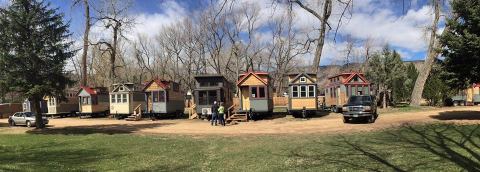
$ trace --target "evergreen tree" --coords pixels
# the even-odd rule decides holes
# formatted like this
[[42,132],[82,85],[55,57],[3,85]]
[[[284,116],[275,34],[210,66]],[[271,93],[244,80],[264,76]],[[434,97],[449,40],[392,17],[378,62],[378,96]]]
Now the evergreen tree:
[[429,102],[429,105],[434,106],[441,105],[441,103],[449,97],[453,95],[455,91],[448,86],[447,82],[444,78],[445,72],[444,73],[445,70],[442,64],[436,63],[432,68],[432,72],[428,79],[427,80],[424,91],[422,96]]
[[480,1],[476,0],[458,0],[450,2],[454,16],[447,20],[447,25],[451,29],[442,34],[441,41],[443,45],[443,56],[445,56],[445,67],[448,72],[448,75],[452,85],[456,87],[464,87],[471,84],[480,82],[480,6]]
[[377,53],[373,54],[368,63],[368,69],[366,73],[367,78],[375,84],[377,92],[377,97],[380,97],[380,95],[384,95],[382,97],[383,108],[386,108],[387,104],[387,96],[390,92],[394,94],[396,89],[403,89],[403,85],[398,83],[401,81],[404,81],[405,75],[405,66],[404,66],[400,56],[396,51],[392,51],[386,46],[381,53]]
[[48,4],[42,1],[30,0],[13,0],[11,5],[0,11],[0,36],[2,41],[0,41],[0,87],[8,91],[20,92],[34,102],[34,107],[36,114],[37,128],[44,128],[40,111],[40,102],[44,96],[57,96],[61,99],[66,98],[63,91],[67,85],[74,83],[66,76],[64,68],[66,64],[66,60],[70,58],[74,55],[74,51],[70,50],[72,42],[67,40],[70,35],[68,28],[68,23],[64,23],[62,14],[57,13],[56,9],[51,9]]

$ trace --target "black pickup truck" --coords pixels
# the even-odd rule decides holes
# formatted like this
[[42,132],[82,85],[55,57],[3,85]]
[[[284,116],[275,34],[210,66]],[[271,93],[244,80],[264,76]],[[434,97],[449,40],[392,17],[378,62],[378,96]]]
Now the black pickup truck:
[[353,120],[358,119],[362,119],[369,123],[374,123],[376,119],[378,116],[377,111],[377,107],[375,102],[375,98],[372,96],[351,96],[349,99],[347,104],[346,104],[342,107],[343,121],[344,123],[348,123]]

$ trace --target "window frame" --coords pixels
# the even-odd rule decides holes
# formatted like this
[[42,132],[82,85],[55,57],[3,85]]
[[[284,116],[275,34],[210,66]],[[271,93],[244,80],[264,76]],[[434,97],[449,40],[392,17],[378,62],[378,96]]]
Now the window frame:
[[300,77],[300,83],[306,83],[307,82],[307,78],[305,76],[301,76],[303,77]]
[[[307,90],[307,97],[309,98],[316,97],[316,86],[314,85],[308,85]],[[311,97],[310,95],[311,91],[313,94]],[[311,89],[312,87],[312,90]]]
[[[269,87],[263,86],[250,86],[249,91],[249,98],[254,99],[266,99],[268,96],[268,90],[267,88]],[[264,95],[262,97],[260,94],[260,89],[261,87],[264,91]],[[255,90],[255,97],[251,96],[253,95],[252,92],[252,91]]]
[[128,93],[124,94],[122,94],[122,103],[128,103]]
[[299,96],[299,90],[298,86],[292,86],[292,95],[290,95],[294,98],[298,98]]
[[307,94],[308,90],[307,89],[307,85],[301,85],[298,87],[300,87],[299,91],[300,95],[299,93],[300,98],[308,98]]

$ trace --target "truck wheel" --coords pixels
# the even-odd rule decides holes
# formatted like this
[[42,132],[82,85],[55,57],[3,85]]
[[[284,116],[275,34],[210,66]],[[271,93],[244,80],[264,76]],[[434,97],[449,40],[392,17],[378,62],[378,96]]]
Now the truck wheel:
[[343,117],[343,123],[349,123],[349,118],[347,117]]
[[367,118],[367,122],[370,123],[374,123],[375,121],[375,117],[376,116],[372,115],[368,117]]

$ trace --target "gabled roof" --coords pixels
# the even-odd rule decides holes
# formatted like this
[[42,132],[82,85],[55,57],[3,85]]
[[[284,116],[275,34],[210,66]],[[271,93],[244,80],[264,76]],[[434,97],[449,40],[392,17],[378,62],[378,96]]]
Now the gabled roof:
[[90,87],[86,86],[82,86],[79,88],[82,88],[78,91],[77,95],[83,90],[85,90],[88,94],[93,95],[97,94],[95,93],[97,92]]
[[158,79],[154,79],[154,80],[149,81],[142,90],[144,91],[153,83],[155,83],[160,87],[164,89],[168,89],[169,87],[169,85],[170,81],[162,80]]
[[266,72],[258,72],[250,71],[247,73],[242,74],[240,79],[237,82],[237,86],[238,86],[243,82],[250,76],[251,76],[251,75],[255,77],[259,80],[265,85],[268,85],[268,83],[260,77],[258,76],[261,75],[267,75],[268,77],[268,73]]
[[315,83],[314,79],[311,77],[310,76],[310,75],[314,75],[314,73],[298,73],[294,79],[291,79],[293,80],[289,83],[292,83],[299,79],[300,77],[304,76],[309,79],[312,83]]
[[345,84],[348,83],[356,76],[357,76],[366,83],[370,83],[369,82],[363,75],[363,73],[357,73],[353,72],[345,81],[346,82],[342,82]]

